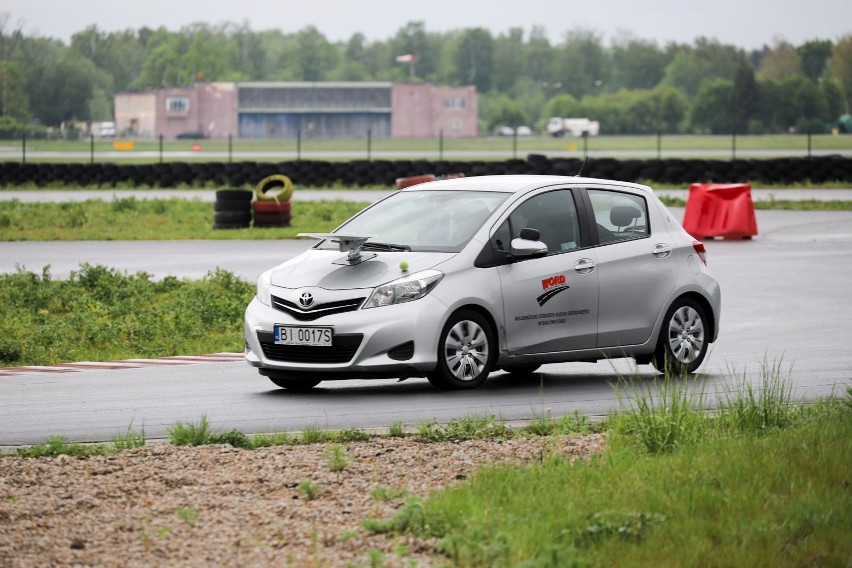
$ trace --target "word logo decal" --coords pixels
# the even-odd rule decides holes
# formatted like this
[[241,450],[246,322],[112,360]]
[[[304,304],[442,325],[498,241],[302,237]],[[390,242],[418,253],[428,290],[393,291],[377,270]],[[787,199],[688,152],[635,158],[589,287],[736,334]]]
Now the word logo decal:
[[570,288],[567,284],[567,280],[565,274],[561,274],[546,278],[541,281],[544,293],[537,298],[538,305],[542,306],[557,294]]

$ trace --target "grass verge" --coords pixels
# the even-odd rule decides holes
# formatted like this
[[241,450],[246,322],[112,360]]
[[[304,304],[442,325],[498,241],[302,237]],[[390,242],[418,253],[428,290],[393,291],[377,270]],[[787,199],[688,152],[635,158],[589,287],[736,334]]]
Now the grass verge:
[[15,200],[4,202],[0,216],[0,241],[123,240],[172,240],[203,239],[210,240],[295,238],[296,233],[307,231],[323,232],[332,230],[345,220],[367,206],[370,202],[318,201],[297,202],[293,204],[291,227],[283,227],[216,230],[212,228],[214,213],[212,203],[179,199],[157,200],[140,200],[130,197],[106,201],[94,199],[81,202],[43,203],[26,203]]
[[254,286],[223,270],[214,270],[200,280],[180,280],[171,276],[155,282],[145,273],[126,275],[107,267],[84,264],[66,280],[53,280],[46,267],[40,275],[25,271],[0,275],[0,366],[47,365],[72,361],[104,361],[142,357],[157,357],[195,353],[240,352],[243,347],[242,321],[245,308],[254,294]]
[[[608,565],[629,566],[694,566],[699,565],[760,566],[845,565],[852,554],[852,501],[849,496],[852,425],[849,400],[832,399],[807,406],[789,407],[783,426],[767,429],[761,421],[744,420],[735,431],[729,429],[732,415],[758,415],[763,408],[773,407],[788,387],[769,378],[770,392],[753,390],[728,399],[717,418],[685,404],[686,387],[667,380],[666,391],[653,404],[644,393],[636,395],[631,408],[607,420],[608,451],[587,462],[572,462],[557,451],[534,466],[484,468],[468,482],[433,494],[427,500],[411,499],[392,519],[364,521],[365,528],[378,533],[409,533],[438,539],[438,548],[457,566],[563,567]],[[690,432],[676,444],[660,445],[659,430],[669,433],[686,428]]]

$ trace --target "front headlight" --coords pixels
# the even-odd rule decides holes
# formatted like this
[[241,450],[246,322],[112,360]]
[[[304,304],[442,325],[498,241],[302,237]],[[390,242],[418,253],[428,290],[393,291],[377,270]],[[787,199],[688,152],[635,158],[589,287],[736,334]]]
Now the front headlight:
[[268,270],[260,275],[257,282],[256,293],[258,301],[267,306],[271,306],[271,274],[272,270]]
[[376,288],[364,305],[364,308],[372,308],[402,303],[417,300],[428,294],[443,277],[443,273],[436,270],[426,270],[391,282]]

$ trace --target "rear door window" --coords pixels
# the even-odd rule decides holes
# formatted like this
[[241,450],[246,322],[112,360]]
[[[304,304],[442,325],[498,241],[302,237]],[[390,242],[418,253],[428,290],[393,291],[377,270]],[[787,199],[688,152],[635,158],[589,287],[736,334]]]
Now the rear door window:
[[631,194],[607,190],[589,189],[588,194],[591,203],[600,244],[605,244],[642,238],[650,235],[648,220],[647,203],[643,197]]

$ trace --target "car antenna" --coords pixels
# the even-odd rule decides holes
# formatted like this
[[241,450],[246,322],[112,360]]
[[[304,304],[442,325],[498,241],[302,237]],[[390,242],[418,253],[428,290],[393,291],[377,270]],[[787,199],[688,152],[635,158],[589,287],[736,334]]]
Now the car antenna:
[[584,158],[583,162],[582,162],[579,170],[575,177],[580,177],[588,159],[588,155],[587,154]]

